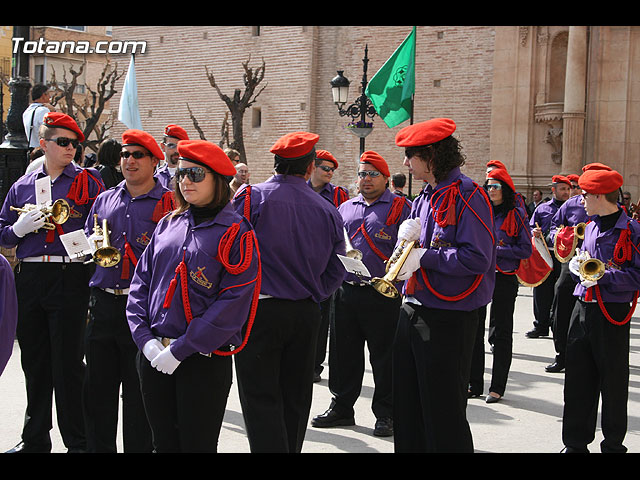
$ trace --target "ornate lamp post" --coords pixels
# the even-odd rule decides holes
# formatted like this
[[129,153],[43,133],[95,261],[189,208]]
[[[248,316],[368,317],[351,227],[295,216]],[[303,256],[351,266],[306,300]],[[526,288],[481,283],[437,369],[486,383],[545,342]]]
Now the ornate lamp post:
[[365,46],[365,54],[363,60],[363,73],[361,91],[361,95],[349,106],[345,110],[344,106],[347,102],[350,82],[343,74],[344,70],[337,70],[338,75],[331,80],[333,99],[338,109],[340,116],[349,116],[353,119],[347,126],[348,130],[360,138],[360,156],[365,150],[365,137],[373,130],[373,122],[367,121],[367,117],[373,120],[377,113],[370,100],[365,94],[367,84],[368,46]]

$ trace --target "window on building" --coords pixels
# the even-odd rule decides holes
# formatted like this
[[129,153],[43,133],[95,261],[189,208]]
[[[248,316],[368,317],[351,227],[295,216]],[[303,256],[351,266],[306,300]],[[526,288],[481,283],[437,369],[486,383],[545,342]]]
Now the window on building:
[[34,81],[37,83],[45,83],[44,65],[42,64],[38,64],[34,66]]
[[55,26],[53,27],[59,28],[72,30],[84,32],[86,31],[86,26]]
[[262,118],[261,112],[261,108],[257,107],[256,107],[252,109],[252,127],[255,128],[260,128],[261,126],[261,116]]
[[252,26],[252,36],[260,36],[261,31],[260,30],[261,27],[259,26]]

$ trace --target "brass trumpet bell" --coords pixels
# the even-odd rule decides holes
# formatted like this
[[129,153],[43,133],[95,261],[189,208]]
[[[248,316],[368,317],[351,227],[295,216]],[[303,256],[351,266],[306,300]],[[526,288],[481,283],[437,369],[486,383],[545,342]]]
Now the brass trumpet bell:
[[55,224],[62,224],[66,222],[70,215],[70,207],[67,201],[63,199],[58,199],[49,207],[39,207],[33,204],[25,204],[22,208],[10,206],[10,210],[16,211],[22,213],[26,213],[33,210],[38,209],[44,214],[46,218],[52,221],[46,221],[42,228],[49,230],[55,229]]
[[574,228],[574,233],[576,237],[580,239],[584,239],[585,230],[586,226],[586,223],[582,222],[577,224]]
[[397,289],[393,283],[397,280],[397,277],[409,254],[414,247],[416,242],[412,242],[408,243],[403,239],[396,249],[395,249],[387,263],[386,269],[386,273],[383,278],[376,277],[371,280],[371,285],[376,291],[389,298],[396,298],[400,295]]
[[585,279],[590,281],[597,282],[604,275],[605,271],[605,264],[600,260],[596,258],[589,258],[580,264],[579,269],[580,275]]
[[109,240],[109,232],[107,223],[107,219],[103,219],[102,227],[99,226],[98,219],[98,215],[94,213],[94,233],[100,233],[103,237],[102,245],[99,249],[96,241],[96,250],[93,255],[93,261],[98,265],[105,268],[113,267],[119,263],[121,259],[121,254],[118,249],[110,245]]

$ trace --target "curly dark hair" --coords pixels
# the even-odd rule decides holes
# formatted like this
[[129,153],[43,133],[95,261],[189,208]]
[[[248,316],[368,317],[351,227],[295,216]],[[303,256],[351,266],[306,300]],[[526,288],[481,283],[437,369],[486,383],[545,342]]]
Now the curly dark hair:
[[99,147],[97,154],[97,161],[99,165],[114,167],[120,162],[120,153],[122,149],[121,144],[118,140],[111,138],[102,142]]
[[405,154],[408,159],[416,155],[427,164],[435,178],[436,183],[441,182],[453,168],[460,167],[465,164],[465,156],[461,150],[462,148],[458,140],[452,136],[449,136],[444,139],[429,145],[414,147],[406,147]]

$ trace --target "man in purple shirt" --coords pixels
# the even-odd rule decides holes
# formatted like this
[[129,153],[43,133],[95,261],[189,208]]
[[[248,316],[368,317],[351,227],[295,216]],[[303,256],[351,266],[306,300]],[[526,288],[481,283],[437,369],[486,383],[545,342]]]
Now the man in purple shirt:
[[[122,133],[121,170],[125,180],[97,197],[86,222],[85,231],[91,242],[98,241],[98,247],[104,246],[105,239],[120,254],[115,265],[107,263],[103,266],[98,262],[90,282],[89,320],[85,340],[86,357],[85,404],[87,411],[87,452],[117,453],[116,442],[120,389],[122,388],[122,433],[125,453],[148,453],[152,451],[151,434],[143,406],[135,359],[138,349],[132,339],[126,317],[126,306],[130,283],[137,261],[148,244],[160,218],[173,207],[173,193],[154,177],[155,168],[162,157],[162,151],[151,135],[139,130],[131,129]],[[100,229],[106,219],[108,232],[94,232],[95,214]]]
[[400,240],[420,242],[411,251],[398,274],[398,280],[406,280],[393,352],[394,443],[396,452],[473,452],[473,439],[466,415],[467,391],[474,340],[478,323],[478,309],[491,301],[495,283],[496,243],[491,204],[484,189],[460,172],[464,157],[457,139],[452,136],[456,126],[451,119],[437,118],[403,128],[396,136],[396,145],[405,148],[405,164],[416,179],[427,181],[426,187],[413,202],[410,218],[401,225],[398,235]]
[[[52,449],[50,436],[53,392],[55,394],[58,423],[65,446],[71,451],[83,451],[86,447],[81,398],[84,373],[84,354],[83,343],[88,305],[90,269],[82,259],[70,259],[58,235],[82,229],[93,202],[104,187],[100,174],[94,169],[82,169],[73,162],[78,143],[84,141],[84,136],[74,120],[67,115],[55,112],[46,115],[40,131],[40,145],[45,153],[45,160],[42,166],[18,179],[10,188],[0,214],[0,244],[8,249],[17,246],[16,286],[19,305],[17,332],[27,390],[27,408],[21,442],[9,452],[48,452]],[[38,209],[19,215],[9,207],[36,203],[36,179],[50,178],[52,202],[63,197],[69,204],[69,218],[63,225],[52,223],[53,229],[43,229],[44,220]]]
[[[377,436],[389,436],[393,435],[391,376],[391,347],[396,328],[401,299],[386,297],[377,291],[368,283],[350,273],[336,293],[335,317],[330,330],[332,348],[329,353],[329,386],[333,396],[330,407],[322,414],[313,418],[312,425],[319,428],[354,425],[354,405],[360,394],[365,366],[364,349],[366,343],[373,372],[375,387],[372,402],[372,408],[376,421],[373,433]],[[361,154],[358,175],[359,195],[342,204],[338,209],[343,219],[345,230],[353,247],[361,251],[363,255],[362,260],[373,277],[383,278],[385,274],[386,262],[392,254],[396,243],[399,225],[408,217],[411,210],[411,201],[394,194],[388,189],[390,174],[386,160],[376,152],[367,151]]]
[[185,129],[178,125],[170,124],[165,127],[164,131],[163,140],[160,147],[164,153],[165,163],[156,170],[156,175],[162,185],[174,191],[175,185],[174,177],[179,157],[177,149],[177,145],[180,140],[188,140],[189,138]]
[[245,349],[236,356],[238,386],[251,452],[300,452],[306,431],[312,396],[315,348],[320,320],[319,303],[328,298],[340,286],[346,271],[336,254],[346,254],[342,221],[337,209],[314,192],[306,183],[314,167],[318,135],[307,132],[293,132],[280,138],[270,150],[274,155],[275,175],[263,183],[243,186],[235,195],[233,203],[237,211],[247,217],[254,228],[259,242],[262,261],[262,275],[261,296],[250,340]]
[[[539,205],[534,212],[530,219],[530,228],[534,236],[544,238],[550,251],[553,249],[553,243],[549,236],[553,217],[560,207],[569,197],[571,190],[571,183],[569,179],[560,175],[554,175],[552,179],[551,189],[552,193],[552,199]],[[560,272],[560,262],[552,255],[554,265],[553,269],[544,282],[533,288],[533,304],[534,316],[533,329],[524,334],[529,338],[536,338],[548,335],[552,319],[552,310],[555,284]]]
[[[617,203],[618,191],[624,180],[617,171],[598,168],[586,168],[579,180],[586,214],[594,218],[586,227],[581,254],[576,255],[570,263],[570,270],[577,282],[574,293],[577,299],[570,321],[566,353],[562,439],[567,452],[588,452],[588,445],[594,440],[599,400],[602,397],[601,426],[604,438],[600,445],[601,451],[624,453],[627,449],[623,443],[627,427],[627,408],[629,381],[629,358],[630,320],[635,308],[640,288],[640,224],[628,217]],[[598,259],[604,268],[600,271],[583,271],[580,267],[587,257]]]
[[[569,260],[574,253],[576,249],[566,255],[557,252],[562,252],[564,234],[572,229],[576,247],[580,246],[582,241],[575,236],[575,228],[579,223],[588,223],[591,219],[586,213],[582,202],[582,198],[580,194],[570,196],[558,209],[551,220],[549,238],[554,247],[554,260],[563,259],[559,264],[558,278],[555,283],[552,310],[551,324],[556,355],[554,361],[545,367],[545,371],[552,373],[558,373],[564,370],[567,333],[569,326],[569,321],[576,300],[573,294],[576,284],[569,272]],[[566,177],[572,182],[572,193],[574,190],[572,175]]]

